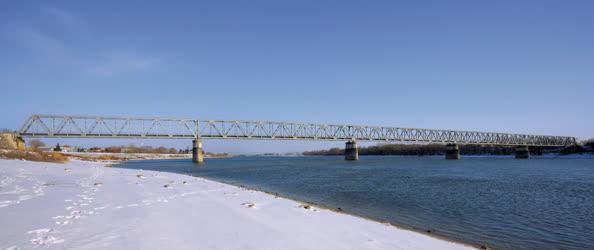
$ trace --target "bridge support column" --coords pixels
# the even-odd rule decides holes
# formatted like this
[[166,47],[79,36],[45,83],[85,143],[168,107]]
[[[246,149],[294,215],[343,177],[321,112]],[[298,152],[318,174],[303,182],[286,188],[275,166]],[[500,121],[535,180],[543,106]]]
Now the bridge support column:
[[355,140],[350,140],[352,141],[347,141],[345,145],[345,150],[344,152],[345,156],[345,160],[358,160],[358,150],[357,145]]
[[515,150],[515,158],[518,159],[529,159],[530,155],[530,152],[528,146],[517,146]]
[[195,163],[200,164],[204,162],[203,156],[202,143],[200,139],[195,139],[193,140],[192,153],[192,161]]
[[456,144],[451,143],[446,145],[446,153],[445,158],[449,160],[459,160],[460,158],[460,153],[459,146]]

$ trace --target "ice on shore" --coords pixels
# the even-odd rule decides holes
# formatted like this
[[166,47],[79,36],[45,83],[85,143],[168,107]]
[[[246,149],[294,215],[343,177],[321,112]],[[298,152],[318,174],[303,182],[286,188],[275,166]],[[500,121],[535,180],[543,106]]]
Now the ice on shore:
[[64,249],[68,248],[83,249],[461,249],[467,246],[438,239],[422,234],[359,218],[322,209],[266,194],[190,176],[141,170],[106,168],[103,163],[74,161],[66,164],[44,163],[0,159],[0,249],[24,249],[39,248]]

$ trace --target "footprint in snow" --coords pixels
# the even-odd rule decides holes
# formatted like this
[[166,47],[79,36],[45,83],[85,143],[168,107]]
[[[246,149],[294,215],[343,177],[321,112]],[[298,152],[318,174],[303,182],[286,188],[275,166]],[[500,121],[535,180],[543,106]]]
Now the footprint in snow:
[[250,208],[255,207],[255,204],[251,202],[247,202],[240,204],[245,207]]
[[69,220],[66,220],[62,221],[56,221],[56,224],[61,225],[66,225],[70,223],[70,221]]
[[36,236],[37,237],[30,240],[32,244],[39,245],[48,245],[60,243],[63,243],[64,241],[63,239],[59,239],[48,234],[54,231],[53,229],[46,228],[42,228],[40,229],[32,230],[27,233],[30,234],[35,234]]
[[9,206],[9,205],[13,203],[13,202],[9,200],[4,200],[6,201],[0,201],[0,208]]

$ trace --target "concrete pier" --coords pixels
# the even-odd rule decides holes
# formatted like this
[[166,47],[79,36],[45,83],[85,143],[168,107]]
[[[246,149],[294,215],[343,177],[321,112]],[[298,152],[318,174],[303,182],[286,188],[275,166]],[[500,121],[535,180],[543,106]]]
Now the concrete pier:
[[515,150],[515,158],[518,159],[529,159],[530,155],[530,152],[528,146],[517,146]]
[[352,140],[347,142],[346,141],[345,148],[345,153],[344,151],[345,156],[345,160],[358,160],[358,150],[357,146],[356,141]]
[[459,148],[457,144],[447,144],[446,147],[446,156],[445,154],[446,159],[451,160],[459,160],[460,158],[460,152]]
[[193,140],[192,153],[192,161],[195,163],[200,164],[204,162],[203,155],[202,144],[201,140],[197,139],[195,139]]

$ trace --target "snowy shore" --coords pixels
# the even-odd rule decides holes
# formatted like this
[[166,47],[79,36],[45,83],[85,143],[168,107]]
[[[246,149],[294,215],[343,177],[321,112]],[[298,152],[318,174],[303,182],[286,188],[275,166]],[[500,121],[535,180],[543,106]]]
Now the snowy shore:
[[300,203],[263,193],[203,179],[179,174],[105,167],[106,163],[74,161],[64,164],[44,163],[15,160],[0,160],[0,249],[63,248],[88,249],[465,249],[467,246],[438,239],[422,234],[367,220],[314,207],[303,207]]

